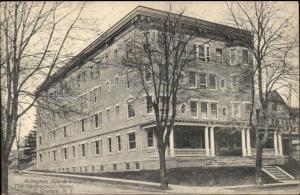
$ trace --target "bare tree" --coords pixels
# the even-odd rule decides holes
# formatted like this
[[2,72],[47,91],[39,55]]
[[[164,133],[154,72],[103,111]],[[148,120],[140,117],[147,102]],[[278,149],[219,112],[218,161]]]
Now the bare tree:
[[138,28],[132,35],[130,39],[125,44],[125,51],[126,55],[122,58],[122,65],[130,76],[130,81],[134,84],[136,99],[145,98],[150,102],[155,114],[155,121],[154,134],[157,139],[157,144],[159,156],[160,170],[160,180],[162,189],[168,189],[168,181],[166,165],[166,150],[169,145],[169,138],[174,125],[177,113],[177,106],[183,97],[178,97],[184,90],[192,90],[182,85],[183,73],[195,65],[196,55],[196,47],[191,42],[196,36],[203,37],[203,45],[207,44],[210,40],[203,31],[197,31],[198,27],[196,22],[188,26],[183,19],[183,11],[177,15],[170,13],[171,7],[166,16],[156,20],[145,17],[136,25]]
[[0,23],[1,31],[0,35],[1,45],[0,49],[1,59],[1,105],[2,115],[4,123],[1,123],[1,153],[2,161],[1,165],[2,175],[1,180],[3,193],[8,194],[8,157],[16,135],[18,121],[34,106],[41,93],[33,94],[34,89],[41,83],[45,81],[51,80],[52,73],[59,67],[63,65],[67,55],[64,47],[67,41],[72,39],[72,31],[76,28],[76,24],[80,17],[83,7],[82,5],[66,12],[64,3],[58,2],[1,2],[1,19]]
[[[251,32],[253,36],[253,41],[248,39],[244,38],[244,43],[250,50],[255,59],[252,68],[252,96],[252,109],[250,117],[250,122],[252,129],[256,135],[256,183],[261,185],[261,174],[263,149],[268,137],[269,130],[270,128],[275,129],[274,124],[270,124],[269,121],[271,114],[269,107],[269,98],[272,91],[276,89],[286,88],[296,77],[296,69],[293,59],[293,51],[295,48],[296,42],[292,33],[290,32],[294,32],[290,23],[293,18],[293,14],[289,15],[279,8],[272,2],[233,2],[227,4],[229,19],[230,24],[240,29],[246,30]],[[261,107],[259,114],[254,111],[255,105],[257,105]],[[258,101],[256,101],[256,93],[258,93]],[[257,122],[253,122],[255,118]]]

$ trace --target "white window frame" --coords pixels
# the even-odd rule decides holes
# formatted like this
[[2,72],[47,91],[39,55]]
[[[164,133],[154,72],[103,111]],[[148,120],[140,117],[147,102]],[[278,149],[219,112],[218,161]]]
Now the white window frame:
[[[210,110],[209,115],[210,113],[210,118],[215,119],[217,119],[219,117],[219,113],[218,109],[219,107],[219,103],[216,101],[211,101],[209,104]],[[216,117],[212,115],[211,105],[213,104],[216,104],[217,105],[216,110]]]
[[133,107],[134,109],[133,108],[134,112],[134,116],[130,117],[129,116],[129,108],[128,110],[129,103],[133,102],[135,101],[131,98],[127,100],[126,103],[127,117],[127,119],[132,119],[136,117],[136,113],[135,108],[133,103]]
[[[216,48],[216,53],[217,55],[217,50],[221,50],[221,62],[216,62],[219,63],[223,63],[224,61],[224,48]],[[215,55],[218,57],[220,56]]]
[[[243,51],[241,51],[242,53],[241,59],[242,57],[241,62],[241,64],[247,66],[249,65],[250,61],[250,57],[249,52],[250,54],[249,49],[245,48],[240,49]],[[248,60],[247,63],[244,63],[243,60],[243,52],[246,51],[247,51]]]
[[[112,111],[110,110],[110,107],[106,108],[106,119],[107,121],[111,121],[111,112],[110,111]],[[110,114],[108,115],[108,113]],[[108,112],[109,111],[109,112]],[[108,117],[109,116],[109,117]]]
[[[196,53],[197,61],[203,61],[198,58],[200,58],[199,51],[199,46],[203,46],[204,48],[204,61],[202,62],[211,62],[211,49],[209,44],[205,43],[203,43],[205,44],[201,43],[197,42],[199,43],[194,43],[196,46]],[[207,55],[207,48],[209,48],[209,55]],[[208,58],[209,56],[209,61],[207,60]]]
[[[237,65],[238,63],[238,49],[234,47],[235,48],[230,48],[230,65]],[[232,61],[232,50],[236,51],[235,52],[235,57],[236,55],[235,62]]]
[[[198,85],[198,79],[199,81],[199,89],[204,90],[208,89],[208,75],[207,77],[208,73],[202,72],[197,73],[199,74],[199,80],[198,78],[197,83]],[[205,89],[202,89],[201,86],[204,86],[204,85],[200,84],[200,74],[205,74],[205,84]]]
[[[200,103],[200,108],[201,118],[204,119],[208,119],[209,117],[209,102],[206,100],[201,100]],[[206,112],[206,116],[203,116],[202,109],[201,103],[202,105],[202,103],[206,103],[207,107],[205,108],[207,109]]]
[[[147,146],[148,149],[152,149],[156,147],[155,137],[154,130],[154,129],[146,131]],[[153,139],[152,137],[153,142],[153,146],[149,146],[149,142],[148,139],[149,141],[148,136],[148,132],[151,131],[152,131]]]
[[[118,119],[120,114],[120,107],[119,104],[116,104],[116,106],[115,106],[116,118]],[[119,109],[117,110],[117,108]],[[117,112],[118,111],[118,112]]]
[[239,87],[236,89],[234,86],[234,81],[233,77],[237,77],[237,82],[239,86],[240,82],[240,78],[237,74],[233,74],[232,76],[231,74],[231,83],[232,91],[235,92],[239,91]]
[[[137,149],[137,142],[136,135],[136,131],[130,131],[132,132],[127,132],[128,142],[128,149],[129,153],[131,151],[136,151]],[[135,135],[135,141],[134,139],[135,143],[135,148],[131,149],[130,146],[130,144],[129,135],[134,133]]]
[[[118,134],[116,136],[116,145],[117,151],[119,154],[122,150],[122,145],[121,142],[122,144],[121,140],[121,136],[122,135]],[[119,144],[118,136],[120,138],[120,142]],[[120,144],[120,148],[119,147]]]
[[[190,107],[189,105],[190,109],[190,113],[192,118],[198,118],[199,116],[199,108],[198,110],[199,104],[199,100],[197,99],[190,99]],[[197,110],[196,115],[197,116],[194,116],[192,115],[191,102],[196,102],[196,112]]]
[[[106,82],[105,82],[105,88],[106,88],[107,92],[110,92],[111,91],[111,85],[109,80],[106,80]],[[107,84],[109,84],[107,85]],[[107,87],[108,86],[108,87]]]
[[[111,154],[113,150],[112,150],[112,145],[114,145],[112,144],[112,139],[111,136],[107,137],[107,152],[108,152],[108,154]],[[109,140],[111,140],[111,144],[109,144]],[[111,148],[111,151],[110,151],[110,148]],[[111,147],[110,146],[111,146]]]
[[[210,75],[207,77],[207,85],[209,90],[216,91],[217,89],[217,82],[218,84],[217,74],[213,73],[210,73],[206,75]],[[211,75],[215,75],[215,88],[210,88],[209,84],[210,82],[210,77]]]
[[[114,82],[115,86],[118,86],[119,84],[119,76],[117,74],[114,78]],[[117,82],[116,83],[116,81],[117,81]]]
[[[189,83],[188,84],[190,89],[196,89],[198,85],[197,86],[198,82],[198,76],[197,71],[191,70],[190,69],[188,75],[189,73]],[[191,72],[195,73],[195,86],[190,86],[190,72]]]
[[[241,117],[241,104],[243,103],[239,102],[231,102],[232,108],[232,118],[236,119],[240,119]],[[238,115],[236,118],[234,112],[235,111],[234,104],[237,104],[238,106]]]

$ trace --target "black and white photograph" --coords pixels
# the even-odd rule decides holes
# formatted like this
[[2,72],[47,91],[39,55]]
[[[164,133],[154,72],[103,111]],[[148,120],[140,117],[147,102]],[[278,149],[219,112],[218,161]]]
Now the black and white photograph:
[[1,1],[0,6],[1,130],[1,195],[112,194],[300,194],[299,63],[299,1]]

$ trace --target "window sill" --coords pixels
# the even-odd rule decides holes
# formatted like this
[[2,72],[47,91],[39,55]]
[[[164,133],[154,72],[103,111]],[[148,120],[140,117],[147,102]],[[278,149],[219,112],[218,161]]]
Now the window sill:
[[127,119],[128,120],[132,120],[136,117],[134,116],[129,118],[128,116]]
[[128,152],[136,152],[138,150],[135,148],[133,149],[128,149]]

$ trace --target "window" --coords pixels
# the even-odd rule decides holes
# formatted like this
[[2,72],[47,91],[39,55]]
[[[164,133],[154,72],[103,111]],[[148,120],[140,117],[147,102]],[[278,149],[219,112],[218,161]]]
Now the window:
[[119,115],[119,105],[117,105],[116,108],[116,116],[118,119]]
[[221,88],[224,89],[225,87],[225,80],[223,78],[221,81]]
[[199,85],[200,89],[206,89],[207,87],[207,80],[206,75],[208,74],[204,73],[199,73],[199,78],[200,82],[199,83],[200,87]]
[[198,45],[198,60],[203,61],[210,62],[210,49],[208,45]]
[[239,88],[239,77],[235,75],[236,76],[232,76],[232,89],[233,91],[237,91]]
[[115,164],[113,164],[113,168],[115,172],[117,169],[117,165]]
[[54,130],[53,133],[53,140],[57,139],[56,138],[56,130]]
[[218,112],[217,108],[217,106],[218,108],[217,103],[211,103],[211,115],[213,118],[217,118],[218,114]]
[[106,90],[109,91],[110,89],[110,81],[106,81]]
[[107,109],[107,121],[110,121],[110,109]]
[[201,102],[201,115],[203,118],[207,118],[208,113],[207,104],[209,103],[205,102]]
[[41,164],[42,162],[42,154],[39,154],[40,162]]
[[86,81],[86,72],[84,70],[82,73],[82,79],[85,83]]
[[235,65],[237,62],[237,50],[235,49],[230,49],[230,63],[231,65]]
[[65,126],[64,125],[63,130],[64,137],[67,137],[67,127]]
[[43,137],[39,136],[39,144],[42,145],[42,138]]
[[101,87],[99,87],[97,88],[92,90],[90,93],[91,104],[96,104],[99,100],[101,97]]
[[151,130],[148,130],[147,133],[147,139],[148,147],[154,147],[154,132],[151,128]]
[[132,100],[127,103],[128,114],[128,118],[131,118],[135,116],[135,113],[134,104]]
[[131,169],[130,168],[130,163],[125,163],[126,169],[127,170]]
[[139,162],[136,162],[135,165],[136,165],[136,169],[140,169],[140,165]]
[[119,79],[116,75],[115,80],[115,84],[117,87],[119,83]]
[[152,111],[153,108],[151,107],[153,106],[152,103],[152,96],[147,96],[147,113],[152,113],[153,109]]
[[63,148],[63,153],[64,159],[67,159],[67,148]]
[[129,142],[129,149],[132,150],[130,149],[135,149],[136,147],[136,142],[135,133],[133,132],[134,133],[130,133],[128,134]]
[[99,115],[97,114],[94,115],[95,128],[98,128],[99,126]]
[[196,72],[194,72],[190,71],[189,74],[189,87],[196,88],[197,87],[197,83]]
[[239,118],[240,116],[240,107],[239,103],[232,103],[233,113],[233,118]]
[[129,57],[133,52],[133,42],[134,41],[131,40],[127,41],[127,42],[125,46],[126,48],[125,47],[126,51],[126,55],[128,59]]
[[130,87],[129,74],[130,73],[126,73],[125,78],[126,82],[125,80],[125,84],[126,88],[129,88]]
[[118,55],[118,50],[116,48],[114,51],[114,57],[117,57]]
[[98,113],[99,123],[99,127],[102,123],[102,113],[100,113],[102,112]]
[[81,153],[82,157],[85,157],[86,155],[86,148],[85,144],[81,144]]
[[118,151],[121,151],[121,138],[119,134],[116,138],[117,142],[117,147]]
[[99,141],[95,141],[94,143],[95,151],[94,149],[95,153],[96,154],[100,154],[100,141],[98,140]]
[[56,151],[54,149],[53,154],[53,158],[55,162],[56,160]]
[[193,117],[197,117],[198,115],[198,111],[197,106],[198,108],[197,103],[197,101],[190,101],[190,106],[191,114]]
[[80,121],[81,125],[81,132],[85,132],[85,125],[86,119],[83,119]]
[[248,64],[249,62],[249,57],[248,50],[247,49],[243,49],[242,52],[242,64]]
[[218,63],[222,63],[223,61],[223,50],[219,48],[216,48],[216,62]]
[[76,157],[76,153],[75,146],[72,146],[73,159],[74,158]]
[[112,151],[112,142],[111,138],[108,138],[108,152],[111,153]]
[[216,89],[216,75],[214,74],[210,74],[209,77],[209,88],[212,89]]

